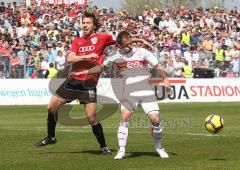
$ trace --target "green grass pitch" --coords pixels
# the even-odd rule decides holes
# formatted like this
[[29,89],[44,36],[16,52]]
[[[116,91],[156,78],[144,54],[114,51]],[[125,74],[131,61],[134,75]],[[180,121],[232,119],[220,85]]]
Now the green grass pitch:
[[[13,170],[17,169],[28,170],[43,169],[41,170],[66,169],[72,170],[99,169],[144,169],[148,170],[161,169],[191,169],[195,170],[210,169],[240,169],[240,149],[239,145],[240,139],[240,103],[182,103],[180,104],[160,104],[162,122],[164,126],[164,134],[162,143],[170,155],[170,159],[162,159],[156,155],[153,149],[153,142],[151,137],[149,123],[141,108],[138,109],[133,115],[129,130],[129,135],[127,147],[127,157],[123,160],[113,160],[118,148],[117,139],[117,130],[119,122],[119,111],[110,117],[102,121],[108,146],[113,150],[113,156],[102,156],[99,151],[99,147],[91,131],[90,126],[65,126],[61,124],[57,124],[57,144],[38,149],[33,146],[46,132],[46,106],[0,106],[0,170],[9,169]],[[212,113],[221,114],[224,120],[224,127],[223,131],[215,135],[209,134],[204,128],[204,121],[207,116]],[[71,115],[75,120],[85,115],[81,106],[74,106]]]

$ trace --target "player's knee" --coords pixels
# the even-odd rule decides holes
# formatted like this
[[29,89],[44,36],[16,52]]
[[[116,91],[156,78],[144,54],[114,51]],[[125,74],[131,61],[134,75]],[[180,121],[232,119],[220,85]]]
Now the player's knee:
[[130,110],[125,109],[121,111],[121,122],[129,122],[131,117],[132,112],[128,111]]
[[152,128],[153,135],[161,135],[162,134],[162,130],[163,130],[161,125],[160,120],[159,114],[152,114],[150,118],[151,118]]
[[130,116],[122,116],[121,118],[121,122],[129,122],[130,120]]
[[52,103],[50,102],[47,107],[48,111],[53,112],[55,112],[58,108],[60,106],[54,103]]
[[54,112],[58,109],[57,108],[52,106],[53,105],[48,105],[47,108],[48,112]]
[[90,125],[95,125],[99,122],[98,121],[95,114],[89,114],[87,117],[88,121]]
[[48,111],[54,112],[59,109],[62,105],[66,103],[66,100],[59,98],[53,97],[53,99],[51,99],[51,100],[47,107]]
[[160,120],[159,113],[158,111],[153,111],[149,113],[149,117],[152,124],[157,126],[158,125],[160,124]]

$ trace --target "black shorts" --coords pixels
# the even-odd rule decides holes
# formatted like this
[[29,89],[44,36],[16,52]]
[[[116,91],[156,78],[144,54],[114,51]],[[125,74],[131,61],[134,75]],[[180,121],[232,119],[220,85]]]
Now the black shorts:
[[81,104],[93,103],[97,103],[97,96],[96,83],[92,81],[84,81],[78,80],[71,78],[67,78],[56,91],[55,94],[60,97],[67,100],[68,103],[72,101],[77,99],[79,100]]

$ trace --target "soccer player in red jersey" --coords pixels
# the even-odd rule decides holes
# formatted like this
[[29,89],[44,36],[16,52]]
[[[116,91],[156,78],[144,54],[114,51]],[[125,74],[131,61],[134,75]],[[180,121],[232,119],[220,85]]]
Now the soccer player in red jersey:
[[[100,74],[95,74],[93,75],[73,75],[66,80],[56,91],[52,97],[50,102],[48,106],[48,118],[47,124],[48,132],[47,136],[42,138],[39,142],[36,143],[35,147],[42,147],[47,145],[56,143],[55,130],[58,114],[58,110],[60,106],[67,103],[77,99],[83,104],[86,112],[89,123],[92,127],[92,130],[98,141],[100,145],[101,150],[103,154],[111,154],[111,152],[108,148],[106,144],[102,126],[98,121],[96,117],[96,111],[97,101],[96,88],[97,84]],[[111,35],[103,34],[98,34],[96,33],[100,26],[99,21],[93,13],[85,12],[83,18],[83,24],[84,36],[74,40],[70,52],[67,56],[67,61],[72,63],[72,72],[80,72],[102,64],[104,59],[103,52],[106,47],[115,43]]]

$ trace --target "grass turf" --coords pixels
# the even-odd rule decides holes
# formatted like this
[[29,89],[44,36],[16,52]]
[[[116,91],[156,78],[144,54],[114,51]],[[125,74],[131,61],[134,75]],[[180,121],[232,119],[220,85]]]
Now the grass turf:
[[[119,111],[102,122],[104,129],[107,142],[113,152],[113,156],[102,156],[99,151],[98,145],[93,135],[89,126],[65,126],[58,123],[57,130],[57,135],[58,143],[44,148],[38,149],[33,146],[46,132],[46,106],[0,106],[0,132],[1,136],[0,151],[0,169],[22,169],[26,170],[41,169],[103,169],[194,169],[239,169],[240,165],[239,157],[240,153],[239,145],[240,137],[239,133],[240,127],[239,123],[240,119],[239,111],[240,107],[239,103],[182,103],[180,104],[161,104],[161,114],[164,130],[163,145],[170,155],[170,159],[162,159],[156,155],[153,149],[153,142],[150,134],[149,121],[140,108],[133,115],[129,130],[129,135],[127,147],[127,158],[123,160],[119,161],[113,159],[118,149],[117,138],[117,130],[119,122]],[[224,119],[224,130],[216,135],[210,135],[204,128],[204,119],[211,113],[221,114]],[[85,115],[81,106],[74,106],[71,115],[75,120]]]

